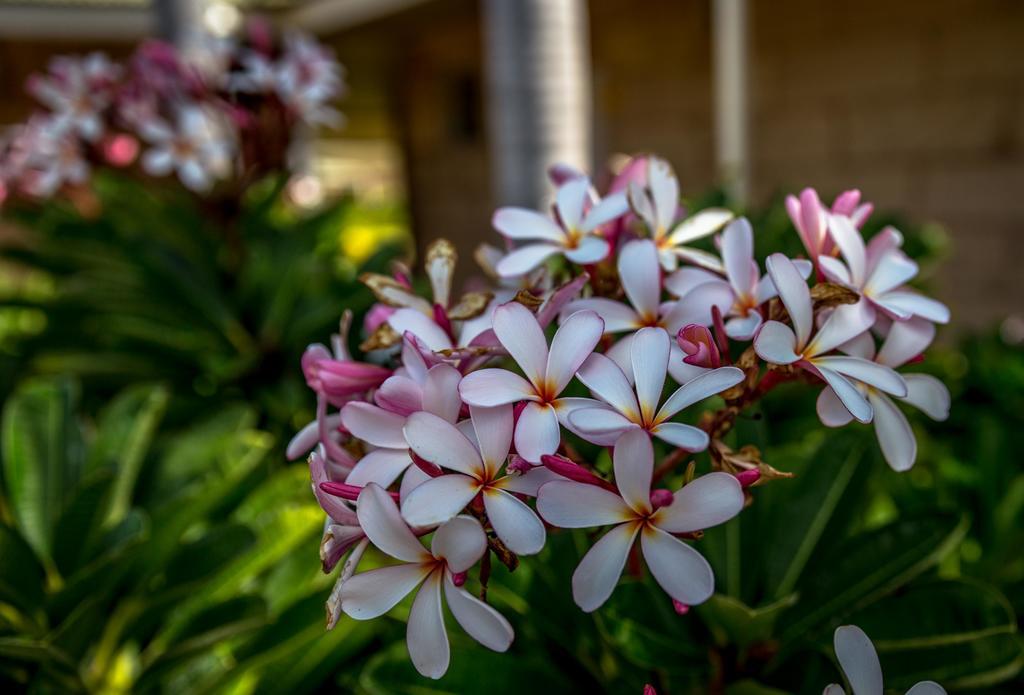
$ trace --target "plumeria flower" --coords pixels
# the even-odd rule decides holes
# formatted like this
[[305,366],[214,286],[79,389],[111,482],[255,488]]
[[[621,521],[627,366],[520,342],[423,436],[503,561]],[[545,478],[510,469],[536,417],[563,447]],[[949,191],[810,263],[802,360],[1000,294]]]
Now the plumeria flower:
[[468,634],[484,646],[499,652],[507,651],[514,637],[513,629],[504,617],[461,587],[466,573],[482,556],[487,548],[485,535],[478,521],[469,516],[458,516],[434,531],[429,553],[402,520],[396,504],[384,490],[371,483],[359,495],[356,508],[359,522],[374,545],[384,553],[405,563],[356,574],[346,581],[340,589],[341,606],[344,613],[357,620],[366,620],[378,617],[389,611],[411,592],[417,591],[409,614],[406,641],[412,663],[420,674],[436,679],[444,675],[449,665],[450,653],[441,597],[442,589],[453,617]]
[[[719,238],[726,279],[699,268],[683,268],[666,278],[665,287],[671,293],[685,300],[691,296],[714,297],[719,306],[724,303],[721,297],[730,296],[728,306],[722,310],[726,335],[735,340],[750,340],[762,323],[763,318],[761,308],[765,302],[775,297],[778,293],[770,277],[761,275],[753,254],[753,231],[747,218],[740,218],[730,222]],[[793,260],[802,278],[808,278],[812,269],[812,264],[805,260]]]
[[734,367],[723,367],[707,371],[676,390],[659,409],[670,353],[670,340],[663,329],[645,328],[637,332],[632,341],[630,352],[636,392],[623,372],[609,357],[594,353],[582,365],[577,376],[601,401],[591,401],[591,406],[577,405],[568,416],[571,429],[585,439],[606,446],[613,445],[622,433],[637,428],[674,446],[693,451],[703,451],[708,445],[708,434],[696,427],[670,420],[686,407],[734,386],[744,379],[744,371]]
[[580,265],[589,265],[603,260],[610,251],[610,244],[598,234],[598,228],[628,212],[628,205],[624,194],[613,194],[598,202],[587,177],[578,177],[566,181],[557,189],[555,206],[556,220],[537,211],[516,207],[502,207],[495,212],[492,222],[495,229],[509,241],[536,241],[517,248],[501,259],[497,266],[498,274],[507,277],[515,277],[531,272],[551,256],[562,254],[571,262]]
[[798,366],[823,379],[835,392],[844,407],[860,422],[871,422],[872,407],[851,379],[858,381],[900,398],[907,395],[907,387],[901,376],[889,367],[856,357],[826,354],[867,330],[874,322],[874,310],[864,301],[836,307],[812,337],[814,318],[810,293],[796,266],[782,254],[773,254],[766,261],[769,274],[791,319],[794,329],[777,321],[769,321],[763,324],[754,339],[754,346],[758,356],[772,364]]
[[618,494],[598,486],[572,481],[553,481],[541,486],[538,496],[538,509],[544,519],[553,525],[565,528],[587,528],[596,526],[615,525],[586,554],[573,574],[572,589],[574,600],[584,611],[591,612],[602,606],[612,593],[622,572],[629,552],[639,533],[643,556],[654,578],[672,599],[686,605],[696,605],[708,599],[714,591],[713,570],[699,552],[672,535],[697,531],[725,522],[738,514],[743,507],[744,497],[740,483],[731,475],[721,472],[701,476],[674,493],[664,489],[651,490],[654,463],[652,444],[646,432],[636,427],[625,432],[614,445],[613,466]]
[[274,84],[281,99],[303,122],[337,127],[341,125],[341,113],[328,105],[344,92],[343,69],[329,49],[308,36],[297,32],[289,32],[284,39],[284,50],[274,71]]
[[903,320],[915,315],[939,323],[948,323],[951,313],[944,304],[902,287],[917,275],[918,265],[899,249],[903,237],[891,226],[878,234],[866,245],[851,219],[841,215],[832,215],[828,217],[830,233],[846,262],[830,257],[821,257],[818,262],[826,278],[856,292],[893,318]]
[[549,349],[542,329],[535,316],[524,306],[516,302],[510,302],[498,307],[494,312],[493,329],[498,340],[520,367],[527,378],[501,368],[484,369],[468,374],[460,384],[459,389],[463,400],[471,406],[491,407],[528,401],[519,416],[515,430],[514,441],[518,454],[531,463],[540,463],[542,455],[555,453],[560,443],[559,415],[565,418],[570,404],[559,397],[583,362],[593,351],[603,333],[604,323],[594,311],[579,311],[563,322],[554,335]]
[[406,521],[413,526],[430,526],[447,521],[458,514],[479,495],[491,526],[508,549],[519,555],[535,554],[542,549],[546,536],[543,524],[530,507],[510,493],[519,492],[535,495],[540,483],[552,479],[546,468],[539,467],[523,475],[502,474],[502,470],[509,453],[514,427],[513,409],[511,404],[492,408],[470,407],[473,441],[450,423],[427,412],[415,413],[409,417],[404,428],[406,440],[414,453],[424,460],[455,473],[433,478],[421,484],[402,499],[401,512]]
[[[883,675],[877,653],[869,638],[859,627],[848,625],[837,628],[834,634],[834,647],[837,659],[854,695],[883,695],[884,691]],[[907,691],[905,695],[945,695],[945,688],[933,681],[921,681]],[[845,691],[839,684],[830,684],[825,689],[822,695],[845,695]]]
[[231,145],[225,127],[199,105],[189,104],[179,108],[174,127],[160,120],[150,120],[142,126],[140,133],[152,146],[142,157],[142,167],[148,173],[155,176],[164,176],[174,171],[186,187],[197,192],[204,192],[210,189],[216,180],[225,176],[230,168]]
[[[787,212],[812,262],[817,266],[820,258],[833,256],[837,250],[833,239],[828,230],[828,210],[823,206],[817,193],[813,188],[805,188],[799,196],[787,195],[785,202]],[[861,193],[857,190],[849,190],[839,195],[833,203],[832,213],[850,218],[857,227],[861,226],[874,208],[870,203],[860,204]]]
[[311,481],[313,493],[322,509],[327,516],[320,552],[323,571],[328,574],[349,550],[366,537],[355,512],[345,500],[321,490],[321,484],[325,482],[336,482],[331,476],[324,452],[319,449],[310,454],[309,461]]
[[79,185],[86,183],[90,174],[90,167],[85,158],[80,141],[65,130],[51,118],[35,120],[31,125],[36,131],[32,140],[32,151],[25,170],[21,175],[22,188],[31,195],[42,198],[50,197],[66,184]]
[[[885,341],[876,354],[874,341],[869,334],[864,334],[840,348],[847,353],[895,369],[918,357],[931,343],[935,334],[935,326],[921,317],[893,322]],[[917,452],[916,438],[906,417],[886,393],[865,384],[859,384],[874,413],[873,424],[880,447],[887,462],[895,471],[905,471],[913,467]],[[908,390],[906,395],[896,399],[914,406],[936,421],[943,421],[949,416],[950,396],[948,389],[934,376],[923,374],[902,374]],[[822,422],[829,427],[838,427],[849,423],[851,417],[831,388],[825,388],[817,400],[817,411]]]
[[632,210],[646,224],[657,247],[661,264],[666,271],[675,271],[680,260],[720,272],[722,268],[722,262],[712,254],[685,245],[690,242],[712,235],[734,217],[730,211],[720,208],[708,208],[688,217],[680,219],[681,213],[679,184],[669,164],[665,160],[651,156],[647,161],[648,170],[646,188],[634,181],[629,184],[628,197]]
[[95,52],[81,58],[62,56],[52,60],[49,77],[36,76],[31,79],[28,86],[30,92],[49,109],[62,132],[72,133],[89,142],[96,142],[104,132],[103,111],[111,104],[113,97],[111,87],[120,74],[120,67],[114,64],[102,53]]

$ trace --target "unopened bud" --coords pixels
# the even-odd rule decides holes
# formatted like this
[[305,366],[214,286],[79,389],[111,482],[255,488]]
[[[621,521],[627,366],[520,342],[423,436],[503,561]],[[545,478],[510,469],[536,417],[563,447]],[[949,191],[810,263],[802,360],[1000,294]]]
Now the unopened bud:
[[673,603],[673,608],[678,615],[685,615],[690,611],[690,606],[679,601],[673,598],[672,605]]
[[650,501],[652,506],[655,510],[671,505],[674,499],[673,493],[665,489],[657,489],[650,492]]
[[761,477],[761,472],[757,469],[749,469],[736,474],[735,476],[743,488],[747,488],[757,482]]
[[699,367],[712,368],[717,368],[721,366],[721,359],[719,350],[711,333],[707,328],[698,324],[688,324],[678,331],[676,339],[678,344],[686,355],[683,359],[685,363]]
[[467,572],[463,571],[458,573],[453,573],[451,577],[453,584],[457,587],[462,587],[465,583],[467,579]]

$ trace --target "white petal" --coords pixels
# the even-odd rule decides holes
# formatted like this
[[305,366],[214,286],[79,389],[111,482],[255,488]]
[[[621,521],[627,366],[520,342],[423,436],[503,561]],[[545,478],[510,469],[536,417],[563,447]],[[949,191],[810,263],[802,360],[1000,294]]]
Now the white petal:
[[816,411],[821,422],[828,427],[840,427],[850,423],[854,418],[839,399],[832,387],[827,387],[820,392],[816,402]]
[[677,413],[693,404],[719,393],[736,385],[744,379],[744,371],[732,366],[709,370],[689,381],[674,392],[667,400],[656,416],[659,421],[667,420]]
[[883,677],[876,651],[870,640],[862,630],[855,626],[841,626],[834,632],[834,647],[838,661],[855,695],[881,695],[883,691]]
[[878,393],[870,393],[868,398],[873,410],[873,423],[877,439],[886,461],[895,471],[902,472],[910,469],[915,462],[917,451],[917,443],[910,425],[905,416],[886,395]]
[[660,528],[670,533],[686,533],[706,529],[728,521],[740,513],[745,503],[742,487],[734,476],[723,472],[712,472],[695,479],[675,493],[672,504],[657,511],[652,522]]
[[627,418],[634,421],[639,421],[639,408],[636,397],[627,377],[614,361],[602,354],[594,353],[583,363],[577,375],[581,382],[596,396],[610,405]]
[[670,293],[678,297],[683,297],[698,286],[710,282],[722,282],[722,278],[716,274],[700,268],[692,267],[685,267],[666,277],[664,281],[665,289]]
[[508,456],[513,436],[514,424],[513,407],[509,405],[490,408],[470,407],[470,412],[472,424],[479,450],[487,471],[487,478],[491,479],[501,468]]
[[632,241],[624,245],[619,253],[618,270],[622,286],[631,304],[641,316],[650,319],[657,318],[661,292],[661,280],[657,249],[653,241],[646,239]]
[[491,368],[479,370],[471,373],[464,377],[460,383],[459,388],[460,395],[465,402],[473,406],[491,407],[514,403],[523,400],[536,398],[535,388],[520,376],[504,369]]
[[448,669],[450,658],[449,643],[445,628],[441,600],[441,572],[435,571],[424,583],[417,594],[409,613],[406,640],[410,658],[415,668],[421,675],[434,679],[440,679]]
[[417,455],[433,464],[478,478],[482,478],[485,472],[478,451],[468,439],[452,424],[430,413],[422,411],[409,416],[403,429],[406,443]]
[[633,337],[630,348],[630,356],[633,374],[636,385],[637,398],[644,422],[651,423],[660,401],[666,375],[670,351],[670,340],[667,332],[660,328],[647,327],[639,330]]
[[433,478],[416,466],[411,466],[406,469],[405,474],[402,479],[399,491],[399,498],[404,499],[417,487],[421,484]]
[[480,560],[487,548],[485,534],[480,524],[475,518],[463,515],[456,517],[437,529],[433,536],[431,548],[433,554],[436,558],[445,560],[449,570],[456,573],[466,571]]
[[748,341],[756,334],[762,323],[762,315],[755,310],[750,310],[746,317],[735,317],[725,322],[726,335],[733,340]]
[[919,409],[934,420],[942,421],[948,418],[951,400],[949,391],[943,383],[931,375],[919,374],[903,375],[908,389],[907,396],[901,399]]
[[358,620],[368,620],[381,616],[392,608],[413,590],[425,577],[430,571],[430,566],[421,564],[403,564],[367,571],[353,576],[343,583],[340,592],[342,610],[351,617]]
[[523,240],[541,239],[553,242],[559,245],[563,244],[565,240],[565,235],[561,228],[548,216],[533,210],[513,207],[505,207],[497,210],[492,219],[492,223],[496,230],[508,239]]
[[509,474],[495,482],[495,486],[507,491],[536,497],[540,487],[548,482],[565,479],[544,466],[537,466],[523,474]]
[[876,297],[876,301],[884,307],[899,313],[904,313],[918,316],[933,322],[944,324],[949,322],[950,316],[949,310],[945,305],[938,301],[911,291],[891,291],[880,297]]
[[544,546],[546,535],[544,525],[533,510],[526,504],[504,490],[490,488],[484,491],[483,500],[487,514],[496,534],[510,551],[520,555],[531,555],[540,551]]
[[451,365],[442,363],[432,366],[428,372],[423,388],[422,404],[424,410],[437,416],[449,422],[456,422],[462,405],[458,387],[462,377],[460,372]]
[[878,295],[883,294],[907,282],[917,275],[919,265],[900,251],[894,250],[881,256],[866,283],[864,289],[865,294],[872,295]]
[[795,351],[797,347],[797,338],[791,329],[786,325],[776,321],[768,321],[760,329],[754,339],[754,345],[757,355],[769,363],[784,365],[798,361],[800,357]]
[[521,276],[535,269],[550,257],[563,251],[563,247],[545,243],[537,243],[523,246],[511,251],[497,263],[496,270],[501,277],[510,278]]
[[372,482],[384,488],[389,487],[412,463],[407,451],[403,449],[377,449],[366,454],[354,467],[344,481],[348,484],[362,487]]
[[808,357],[826,353],[847,342],[870,328],[875,320],[875,311],[869,302],[862,299],[854,304],[840,305],[834,309],[805,350],[804,355]]
[[828,230],[847,263],[850,273],[850,278],[853,285],[858,288],[863,287],[866,280],[867,258],[865,245],[863,239],[850,218],[843,215],[830,215],[828,221]]
[[838,346],[838,350],[850,356],[857,357],[871,361],[875,361],[875,341],[871,332],[866,331]]
[[906,396],[907,388],[903,377],[888,367],[856,357],[840,356],[825,357],[815,358],[812,362],[815,366],[823,367],[874,387],[890,394],[900,397]]
[[471,476],[459,474],[446,474],[423,482],[402,499],[401,506],[402,517],[412,526],[427,527],[446,522],[462,512],[478,493],[482,487],[479,481]]
[[549,396],[559,394],[565,387],[582,364],[593,351],[604,331],[604,322],[596,313],[589,311],[578,311],[564,321],[553,336],[545,370],[545,380],[550,390]]
[[411,378],[400,374],[394,374],[386,379],[377,390],[374,396],[374,400],[377,405],[389,411],[404,415],[423,409],[422,396],[422,386]]
[[689,364],[683,361],[685,354],[677,343],[673,342],[671,347],[668,371],[673,380],[679,385],[688,383],[698,376],[709,371],[709,368],[702,367]]
[[721,247],[722,259],[728,279],[737,293],[752,292],[755,288],[751,286],[751,265],[753,261],[753,232],[749,221],[745,218],[740,218],[731,222],[721,234]]
[[877,357],[878,362],[887,366],[895,368],[901,366],[923,352],[931,343],[935,335],[935,325],[929,321],[918,317],[914,317],[903,321],[894,321]]
[[840,685],[836,684],[829,684],[823,691],[822,695],[846,695],[845,691]]
[[579,265],[587,265],[599,262],[607,257],[611,249],[607,241],[595,236],[586,236],[579,240],[576,248],[564,250],[564,255],[570,261]]
[[352,402],[346,404],[340,411],[342,424],[355,436],[375,446],[394,449],[405,448],[406,444],[402,432],[405,417],[368,403],[358,402]]
[[704,451],[709,443],[709,437],[702,429],[686,424],[669,422],[660,424],[650,431],[653,435],[675,447],[685,449],[692,452]]
[[[758,283],[755,295],[755,300],[758,305],[762,304],[769,299],[776,297],[778,293],[777,289],[771,279],[770,275],[764,275]],[[792,259],[792,262],[798,271],[801,277],[806,280],[810,275],[813,270],[813,263],[805,259]]]
[[810,294],[805,281],[790,259],[781,254],[777,253],[768,257],[766,264],[769,273],[783,303],[793,323],[797,340],[797,349],[803,348],[806,344],[813,326],[813,315]]
[[679,204],[679,187],[678,182],[669,164],[663,159],[656,157],[651,157],[648,164],[648,172],[647,183],[651,194],[657,226],[664,230],[668,230],[675,219]]
[[675,335],[679,329],[689,324],[696,324],[707,326],[712,324],[712,307],[717,307],[723,316],[730,310],[735,301],[735,295],[731,286],[726,282],[720,280],[699,285],[675,303],[663,318],[662,323],[671,335]]
[[670,597],[687,605],[697,605],[708,599],[714,593],[714,576],[710,566],[700,553],[682,541],[657,528],[647,526],[641,534],[641,545],[644,557],[649,569],[657,582]]
[[454,618],[467,633],[481,644],[497,652],[506,652],[514,638],[514,631],[506,619],[492,607],[472,595],[464,589],[455,587],[450,578],[445,578],[444,587],[446,600]]
[[401,308],[392,314],[387,320],[392,329],[400,335],[404,335],[407,331],[413,334],[431,350],[440,350],[452,348],[451,339],[443,329],[434,321],[415,309]]
[[613,528],[594,544],[583,558],[572,576],[572,591],[574,600],[583,611],[592,612],[604,604],[613,592],[624,567],[630,549],[641,524],[633,522],[621,524]]
[[845,264],[837,258],[822,255],[818,257],[818,263],[824,275],[829,281],[846,286],[857,288],[852,279],[849,271]]
[[357,515],[360,524],[373,544],[386,554],[401,560],[412,563],[424,561],[430,557],[403,520],[393,499],[378,485],[372,483],[367,485],[359,495],[357,502]]
[[818,368],[819,374],[834,391],[839,399],[854,418],[863,423],[870,422],[872,417],[872,409],[863,394],[845,377],[831,370]]
[[669,236],[669,243],[674,246],[709,236],[719,230],[735,216],[731,211],[720,208],[709,208],[700,211],[689,217],[677,226]]
[[567,229],[578,229],[582,221],[584,206],[589,197],[590,183],[586,177],[579,177],[568,180],[557,189],[555,203],[562,225]]
[[531,402],[527,404],[520,414],[515,430],[514,439],[517,453],[532,464],[540,463],[542,456],[546,454],[554,454],[558,447],[561,440],[559,424],[555,410],[551,405]]
[[537,499],[537,508],[541,515],[549,524],[563,528],[583,528],[613,524],[618,524],[634,519],[635,515],[619,495],[598,486],[566,480],[558,480],[547,483],[539,488]]
[[581,226],[582,231],[589,232],[629,212],[629,203],[624,190],[608,195],[588,211]]
[[921,681],[910,688],[905,695],[946,695],[946,690],[939,684],[933,681]]
[[497,307],[494,312],[493,329],[498,339],[517,363],[531,382],[536,385],[541,384],[544,377],[548,355],[547,341],[542,330],[533,314],[523,304],[513,301]]
[[648,433],[640,428],[633,428],[622,434],[615,444],[613,454],[613,467],[615,475],[615,483],[624,501],[638,514],[645,514],[651,512],[650,494],[654,463],[653,448]]
[[611,446],[624,432],[639,427],[636,423],[628,419],[619,412],[608,407],[596,407],[592,408],[579,408],[568,414],[569,428],[587,441],[605,446]]
[[581,310],[590,310],[598,314],[605,322],[604,330],[608,333],[615,333],[639,328],[641,324],[639,316],[633,308],[621,302],[605,298],[590,298],[573,301],[562,310],[562,318],[568,317]]
[[172,169],[174,165],[174,160],[169,149],[161,148],[153,148],[144,153],[141,162],[143,169],[149,174],[156,176],[160,176],[167,175]]

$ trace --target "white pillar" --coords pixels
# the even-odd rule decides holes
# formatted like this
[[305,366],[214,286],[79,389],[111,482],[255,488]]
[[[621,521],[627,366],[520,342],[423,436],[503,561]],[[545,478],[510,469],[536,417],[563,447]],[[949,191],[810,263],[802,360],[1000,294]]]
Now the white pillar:
[[540,207],[549,189],[545,174],[547,166],[561,162],[589,171],[591,167],[591,73],[589,47],[589,27],[585,0],[484,0],[484,53],[487,82],[491,157],[496,203]]
[[717,175],[735,202],[741,205],[747,201],[750,184],[748,92],[748,0],[712,0],[712,47],[715,149]]

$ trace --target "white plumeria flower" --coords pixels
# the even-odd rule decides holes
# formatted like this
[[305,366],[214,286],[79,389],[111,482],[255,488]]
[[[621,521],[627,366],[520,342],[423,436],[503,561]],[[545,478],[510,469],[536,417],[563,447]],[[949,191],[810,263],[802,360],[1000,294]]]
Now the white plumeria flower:
[[535,554],[543,548],[546,536],[543,524],[530,507],[510,493],[515,492],[536,495],[539,485],[552,479],[553,475],[545,468],[539,467],[523,475],[502,474],[501,470],[508,457],[514,429],[513,406],[505,405],[492,408],[470,407],[473,440],[450,423],[427,412],[410,415],[404,429],[407,444],[417,456],[440,467],[457,473],[439,476],[422,483],[402,499],[401,512],[406,521],[413,526],[429,526],[444,522],[460,513],[477,495],[481,496],[488,519],[497,535],[510,551],[523,555]]
[[[567,305],[561,314],[566,317],[580,310],[593,310],[604,320],[606,333],[629,333],[614,344],[607,355],[616,362],[630,378],[632,373],[629,354],[634,332],[645,327],[661,327],[671,339],[683,326],[694,323],[707,326],[712,324],[712,307],[717,306],[724,312],[732,304],[732,292],[725,283],[712,284],[694,289],[676,302],[662,302],[662,278],[656,245],[651,239],[629,241],[620,251],[617,263],[618,275],[629,304],[601,297],[576,300]],[[683,383],[703,372],[701,368],[683,362],[684,355],[679,347],[673,343],[669,371],[676,382]]]
[[781,365],[796,365],[820,377],[833,388],[838,398],[853,417],[862,422],[871,422],[872,407],[851,379],[858,381],[900,398],[907,395],[906,383],[893,369],[861,358],[843,355],[828,356],[829,352],[866,331],[874,322],[875,314],[871,306],[863,300],[855,304],[837,306],[813,336],[813,307],[807,285],[794,264],[782,254],[772,254],[766,263],[769,274],[792,321],[794,329],[778,321],[769,321],[763,324],[755,337],[754,346],[758,355],[769,363]]
[[32,142],[32,150],[27,165],[27,170],[23,172],[23,187],[32,195],[43,198],[51,196],[66,183],[77,185],[83,184],[89,179],[90,167],[83,154],[80,141],[51,118],[33,120],[29,126],[35,131],[31,134]]
[[465,574],[486,552],[486,538],[479,522],[468,516],[456,517],[435,531],[428,553],[402,519],[396,504],[384,490],[371,483],[359,495],[357,503],[358,519],[371,542],[384,553],[405,563],[360,573],[345,581],[340,590],[341,607],[344,613],[357,620],[368,620],[385,614],[419,586],[409,614],[407,632],[407,647],[413,664],[420,674],[436,679],[444,675],[449,665],[450,653],[441,598],[442,587],[449,607],[455,619],[469,635],[486,647],[499,652],[507,651],[515,635],[507,620],[494,609],[460,588]]
[[904,320],[912,316],[919,316],[935,323],[949,323],[950,310],[942,303],[907,289],[903,285],[917,275],[919,266],[899,249],[903,239],[898,231],[890,227],[879,233],[866,246],[861,235],[850,218],[842,215],[831,215],[828,219],[828,230],[846,262],[827,256],[820,256],[819,263],[822,271],[829,280],[855,291],[894,319]]
[[197,192],[209,191],[216,180],[229,174],[231,147],[225,125],[197,105],[186,105],[179,109],[174,128],[161,120],[149,120],[141,126],[140,133],[152,146],[142,157],[141,163],[144,170],[153,176],[163,176],[175,172],[182,183],[188,188]]
[[604,323],[594,311],[579,311],[563,322],[554,335],[549,350],[544,333],[535,316],[524,306],[516,302],[510,302],[498,307],[494,312],[493,329],[498,340],[525,373],[526,379],[512,372],[498,368],[483,369],[469,374],[460,383],[459,390],[463,400],[471,406],[490,407],[528,401],[520,414],[515,430],[514,441],[518,454],[530,463],[540,463],[542,455],[555,453],[561,440],[559,416],[565,417],[571,404],[559,397],[583,362],[593,351],[603,333]]
[[712,254],[685,245],[690,242],[712,235],[734,217],[733,213],[723,208],[709,208],[683,219],[679,219],[681,213],[679,184],[669,164],[661,158],[651,156],[648,160],[647,187],[643,187],[636,182],[630,182],[628,190],[629,202],[635,214],[642,219],[649,229],[658,250],[661,264],[666,271],[675,271],[680,260],[702,266],[718,272],[723,270],[721,261]]
[[557,221],[540,212],[518,207],[502,207],[495,212],[492,222],[495,229],[507,239],[513,241],[537,241],[514,249],[498,262],[496,269],[501,276],[514,277],[529,273],[554,254],[562,254],[571,262],[581,265],[593,264],[604,259],[610,251],[609,243],[597,234],[598,228],[628,212],[628,204],[623,194],[614,194],[598,201],[588,178],[572,178],[557,189],[555,206]]
[[[847,625],[837,628],[834,634],[834,647],[837,659],[854,695],[884,695],[884,684],[882,670],[875,648],[866,634],[859,627]],[[906,695],[946,695],[945,688],[933,681],[921,681],[907,690]],[[823,690],[823,695],[845,695],[845,691],[839,684],[830,684]]]
[[538,497],[538,509],[546,521],[562,528],[584,528],[615,524],[585,555],[572,577],[573,597],[578,606],[586,612],[592,612],[604,604],[614,590],[636,537],[640,533],[643,556],[654,578],[672,599],[686,605],[696,605],[708,599],[714,593],[714,576],[710,566],[700,553],[672,535],[700,530],[725,522],[739,513],[745,501],[740,483],[730,474],[718,472],[699,477],[673,494],[666,490],[651,490],[654,462],[651,440],[643,430],[631,429],[621,436],[614,446],[613,465],[618,494],[598,486],[570,481],[553,481],[541,486]]
[[[726,279],[699,268],[682,268],[665,279],[665,287],[671,293],[684,299],[698,294],[703,286],[703,292],[721,302],[720,297],[730,296],[730,305],[722,311],[727,336],[735,340],[750,340],[760,327],[763,317],[759,307],[779,294],[769,275],[761,275],[753,254],[753,231],[747,218],[740,218],[730,222],[719,238]],[[793,260],[803,279],[809,277],[814,265],[809,260]]]
[[341,123],[341,114],[329,105],[330,101],[340,96],[344,90],[342,66],[337,62],[330,50],[311,37],[297,32],[291,32],[285,36],[285,45],[283,53],[274,71],[274,83],[278,94],[283,102],[292,109],[301,120],[310,124],[319,124],[338,127]]
[[[873,424],[880,447],[887,462],[896,471],[908,471],[916,461],[917,442],[907,418],[888,395],[876,388],[863,384],[857,384],[871,405],[874,415]],[[847,353],[895,369],[921,354],[934,338],[935,326],[922,318],[915,318],[893,322],[886,340],[876,354],[874,340],[866,333],[840,348]],[[933,376],[924,374],[902,374],[908,390],[906,396],[896,398],[919,409],[934,420],[943,421],[949,416],[950,394],[945,385]],[[822,391],[817,402],[817,411],[823,424],[832,427],[847,425],[852,418],[830,387]]]
[[636,392],[623,372],[609,357],[595,353],[586,360],[576,375],[601,401],[590,401],[590,407],[580,404],[567,417],[572,430],[588,441],[609,447],[627,430],[638,428],[674,446],[693,451],[703,451],[708,445],[708,434],[695,426],[670,421],[676,414],[691,405],[734,386],[744,380],[744,372],[736,367],[723,367],[707,371],[676,390],[658,409],[670,356],[670,341],[665,331],[655,328],[644,328],[637,332],[632,341],[630,352]]
[[51,111],[62,132],[73,133],[89,142],[96,142],[104,132],[103,111],[111,104],[113,97],[109,86],[120,75],[120,67],[114,64],[103,53],[95,52],[81,58],[58,57],[51,64],[51,76],[34,78],[29,84],[30,92]]

